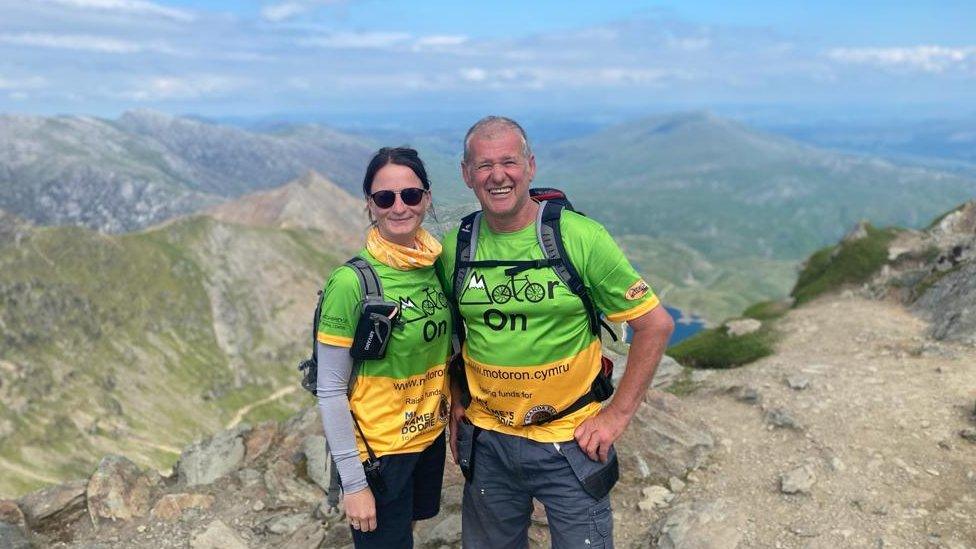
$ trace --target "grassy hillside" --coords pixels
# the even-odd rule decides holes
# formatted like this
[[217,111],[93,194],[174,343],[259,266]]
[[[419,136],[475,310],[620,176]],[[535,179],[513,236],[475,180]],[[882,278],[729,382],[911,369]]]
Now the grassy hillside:
[[[20,231],[20,238],[0,239],[0,327],[0,472],[0,496],[18,494],[44,484],[44,480],[62,480],[86,474],[101,456],[112,451],[126,454],[144,466],[166,469],[178,458],[178,448],[195,437],[221,430],[240,408],[285,387],[296,386],[294,365],[308,350],[308,329],[315,293],[331,269],[340,261],[320,234],[310,230],[278,230],[226,224],[204,217],[192,217],[150,232],[113,237],[77,228],[32,228]],[[309,401],[307,396],[296,392],[251,411],[244,420],[281,417]]]

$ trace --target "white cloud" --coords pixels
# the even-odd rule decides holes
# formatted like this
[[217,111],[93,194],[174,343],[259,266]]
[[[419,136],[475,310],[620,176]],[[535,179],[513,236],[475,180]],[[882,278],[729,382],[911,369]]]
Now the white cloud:
[[12,91],[29,90],[37,89],[45,87],[48,83],[46,79],[36,76],[24,78],[10,78],[0,77],[0,90]]
[[42,0],[46,3],[81,9],[104,11],[136,15],[147,15],[158,16],[181,21],[191,21],[195,18],[192,13],[187,11],[165,6],[144,0]]
[[247,83],[242,78],[210,74],[198,74],[185,76],[154,76],[139,82],[130,89],[122,94],[123,98],[136,101],[145,102],[196,99],[223,95],[242,88]]
[[366,32],[364,33],[336,33],[325,36],[304,39],[300,41],[300,45],[335,49],[383,49],[402,44],[408,42],[412,37],[409,33],[397,32]]
[[972,70],[976,69],[976,46],[962,47],[949,47],[933,45],[910,47],[870,48],[835,48],[828,51],[827,56],[831,59],[843,63],[872,65],[884,68],[903,69],[939,74],[953,69]]
[[468,37],[461,35],[432,35],[430,36],[420,37],[414,42],[414,46],[419,49],[428,48],[441,48],[461,45],[468,41]]
[[263,19],[272,22],[281,22],[310,12],[322,6],[332,4],[338,4],[343,0],[292,0],[290,1],[273,3],[263,6],[260,12]]
[[0,43],[21,46],[94,52],[114,54],[126,54],[146,52],[152,52],[170,54],[179,54],[176,50],[165,44],[144,44],[132,41],[103,36],[80,34],[64,34],[32,33],[27,33],[0,34]]

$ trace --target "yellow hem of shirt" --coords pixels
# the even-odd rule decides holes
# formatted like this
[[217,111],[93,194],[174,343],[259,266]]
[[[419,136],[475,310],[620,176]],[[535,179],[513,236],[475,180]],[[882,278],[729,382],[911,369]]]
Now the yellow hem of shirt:
[[331,335],[319,332],[316,337],[320,343],[340,347],[351,348],[353,342],[352,338]]
[[607,319],[612,322],[620,322],[632,320],[643,315],[652,310],[660,304],[659,298],[655,295],[646,301],[630,309],[620,312],[606,315]]

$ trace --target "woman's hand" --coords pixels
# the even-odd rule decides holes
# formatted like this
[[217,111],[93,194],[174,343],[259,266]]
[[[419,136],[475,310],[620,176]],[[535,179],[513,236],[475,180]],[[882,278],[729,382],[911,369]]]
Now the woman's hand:
[[463,421],[467,421],[465,410],[459,399],[453,399],[451,407],[449,426],[449,443],[454,463],[458,465],[458,425]]
[[377,527],[376,507],[374,497],[369,487],[359,491],[347,494],[344,494],[343,501],[346,516],[352,528],[364,532],[374,531]]

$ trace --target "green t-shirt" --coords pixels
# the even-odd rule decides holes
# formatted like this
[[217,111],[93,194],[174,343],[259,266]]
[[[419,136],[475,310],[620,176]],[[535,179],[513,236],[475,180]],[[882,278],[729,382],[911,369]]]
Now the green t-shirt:
[[[564,409],[587,391],[600,368],[601,341],[591,332],[583,303],[559,278],[551,268],[530,269],[509,277],[505,267],[472,267],[459,291],[455,292],[467,329],[463,353],[472,403],[466,414],[477,426],[545,442],[570,441],[577,425],[600,410],[600,403],[592,403],[575,413],[543,425],[529,425],[534,413],[554,413]],[[562,212],[560,227],[566,254],[580,274],[596,307],[614,322],[631,320],[653,309],[660,302],[604,228],[595,221],[571,211]],[[525,260],[545,258],[533,224],[512,233],[493,233],[482,217],[474,260]],[[453,271],[457,238],[457,230],[446,235],[441,256],[448,285]]]
[[[433,266],[402,271],[381,263],[364,249],[359,254],[374,268],[383,286],[384,299],[400,304],[401,320],[394,329],[384,359],[363,361],[358,372],[350,402],[350,407],[376,455],[418,452],[428,447],[442,431],[448,420],[449,403],[446,361],[450,351],[451,321],[448,304]],[[343,265],[333,272],[327,284],[318,329],[318,341],[329,345],[351,347],[360,315],[363,296],[355,270]],[[362,460],[368,456],[358,431],[357,440]]]

